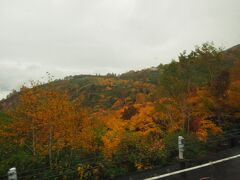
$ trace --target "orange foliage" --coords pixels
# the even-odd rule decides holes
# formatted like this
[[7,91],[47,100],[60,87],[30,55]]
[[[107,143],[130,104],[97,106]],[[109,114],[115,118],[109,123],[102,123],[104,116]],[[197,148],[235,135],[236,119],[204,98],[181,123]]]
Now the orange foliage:
[[200,140],[205,141],[207,140],[209,133],[216,135],[222,132],[221,128],[217,126],[214,122],[213,122],[207,119],[214,114],[209,110],[214,106],[214,101],[212,97],[207,89],[203,88],[204,89],[198,89],[193,93],[189,95],[187,99],[187,103],[189,111],[191,114],[192,121],[191,122],[191,129],[197,136]]
[[156,116],[157,114],[159,124],[163,127],[164,127],[166,131],[171,132],[175,132],[179,130],[182,130],[184,126],[185,118],[184,114],[179,106],[175,100],[170,98],[160,98],[157,105],[157,111]]
[[196,133],[196,134],[200,140],[205,142],[207,140],[209,132],[210,133],[214,135],[218,134],[222,132],[221,128],[215,125],[212,121],[206,120],[201,120],[200,122],[200,126]]
[[139,112],[130,119],[129,126],[130,131],[135,131],[139,136],[146,137],[150,135],[151,134],[160,134],[161,132],[160,126],[156,124],[154,120],[155,119],[154,117],[155,109],[154,104],[150,103],[146,103],[145,105],[137,105],[138,110]]
[[204,89],[197,89],[196,91],[189,95],[186,101],[187,101],[187,103],[189,111],[191,111],[191,116],[194,117],[200,117],[203,119],[204,119],[212,115],[210,110],[209,107],[212,107],[214,104],[214,102],[211,96],[208,91],[209,90],[202,88]]
[[47,154],[49,148],[53,149],[51,150],[61,149],[66,146],[70,146],[71,139],[76,118],[76,114],[73,106],[68,99],[67,95],[50,89],[45,89],[37,86],[31,89],[24,89],[21,93],[17,107],[12,111],[12,115],[14,119],[14,123],[10,124],[9,127],[14,135],[16,140],[20,143],[26,143],[31,142],[32,148],[34,153]]
[[125,127],[127,123],[124,121],[120,119],[120,112],[118,111],[116,112],[111,112],[111,114],[104,115],[103,119],[102,120],[107,130],[106,134],[102,137],[103,144],[103,154],[106,156],[104,157],[110,158],[119,148],[119,146],[121,142],[122,137],[124,133]]

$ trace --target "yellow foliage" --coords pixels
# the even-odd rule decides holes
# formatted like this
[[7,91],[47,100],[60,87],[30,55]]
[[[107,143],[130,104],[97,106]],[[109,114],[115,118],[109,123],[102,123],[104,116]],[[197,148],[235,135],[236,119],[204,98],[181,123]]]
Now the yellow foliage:
[[161,132],[159,127],[154,121],[155,106],[151,103],[147,103],[144,105],[138,105],[138,107],[139,113],[132,117],[130,122],[129,123],[129,128],[131,131],[135,131],[141,136],[145,137],[151,134],[160,134]]
[[110,158],[118,149],[122,139],[122,136],[124,132],[126,124],[126,122],[125,122],[119,118],[120,114],[120,111],[116,111],[118,112],[111,112],[111,114],[104,114],[102,118],[104,125],[108,130],[104,136],[102,138],[103,144],[103,153],[106,158]]
[[51,148],[52,150],[57,149],[62,149],[63,147],[71,145],[71,137],[73,137],[73,130],[76,118],[76,114],[73,105],[69,100],[66,94],[50,89],[46,89],[42,87],[36,86],[31,89],[25,88],[20,94],[18,105],[12,112],[12,115],[14,119],[14,123],[10,124],[9,127],[12,131],[16,139],[22,145],[25,141],[32,142],[32,147],[34,152],[38,152],[40,154],[48,154],[46,149]]

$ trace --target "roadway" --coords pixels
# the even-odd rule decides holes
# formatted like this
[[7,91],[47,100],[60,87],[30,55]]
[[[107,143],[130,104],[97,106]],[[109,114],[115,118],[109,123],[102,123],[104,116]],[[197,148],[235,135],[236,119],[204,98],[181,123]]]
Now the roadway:
[[[234,159],[216,164],[198,169],[176,175],[169,176],[169,177],[162,178],[160,179],[167,180],[240,180],[240,157],[235,159]],[[134,173],[124,177],[118,178],[116,179],[121,180],[139,180],[148,178],[172,172],[179,170],[180,165],[178,164],[172,164],[174,165],[163,167],[165,168],[157,168],[150,170]],[[239,146],[234,148],[225,150],[208,156],[209,157],[206,157],[200,161],[194,162],[187,162],[186,164],[186,168],[193,167],[197,165],[203,164],[208,162],[217,160],[240,154],[240,148]]]

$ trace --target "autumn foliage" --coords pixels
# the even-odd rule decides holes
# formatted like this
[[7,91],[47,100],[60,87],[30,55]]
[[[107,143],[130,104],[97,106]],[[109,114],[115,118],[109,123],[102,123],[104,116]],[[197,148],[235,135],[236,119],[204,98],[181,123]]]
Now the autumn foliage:
[[[188,54],[180,54],[178,63],[175,61],[167,65],[160,65],[157,69],[126,73],[119,76],[114,75],[100,76],[84,76],[68,77],[63,80],[51,81],[46,84],[32,83],[32,87],[24,87],[18,92],[13,94],[9,99],[14,99],[10,105],[7,101],[2,103],[4,114],[0,116],[0,141],[2,145],[0,152],[4,159],[0,159],[0,172],[15,164],[10,160],[6,163],[6,159],[13,157],[17,154],[20,158],[13,161],[17,162],[25,158],[25,155],[32,158],[26,160],[27,164],[38,167],[49,167],[51,174],[53,170],[62,173],[62,178],[70,178],[111,177],[135,170],[152,168],[157,165],[166,163],[176,156],[176,137],[180,134],[187,136],[192,143],[191,152],[198,153],[212,137],[221,137],[224,131],[239,126],[240,114],[240,61],[227,59],[221,51],[208,44],[204,44]],[[64,169],[74,169],[74,175],[64,175]],[[18,167],[22,171],[29,169],[28,165]],[[19,151],[8,150],[15,148]],[[204,148],[204,152],[209,150]]]

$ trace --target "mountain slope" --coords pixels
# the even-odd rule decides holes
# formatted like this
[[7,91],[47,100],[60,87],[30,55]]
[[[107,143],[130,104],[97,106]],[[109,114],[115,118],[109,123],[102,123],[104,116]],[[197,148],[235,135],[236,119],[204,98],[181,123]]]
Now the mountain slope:
[[[240,59],[240,45],[237,45],[224,51],[220,51],[209,44],[205,44],[201,47],[197,48],[189,54],[180,54],[178,61],[174,61],[170,64],[162,65],[138,71],[131,71],[117,76],[113,74],[109,74],[105,76],[85,75],[68,76],[62,80],[56,80],[48,84],[43,85],[43,87],[50,86],[58,90],[67,92],[72,100],[76,102],[79,101],[83,105],[94,109],[103,108],[119,108],[132,103],[139,102],[143,99],[146,101],[153,101],[156,96],[159,89],[163,89],[165,90],[160,92],[168,96],[173,94],[187,91],[187,89],[191,89],[200,86],[205,86],[223,71],[228,71],[233,66],[234,62]],[[5,100],[1,101],[1,107],[6,108],[11,107],[17,100],[17,92],[11,95]]]

